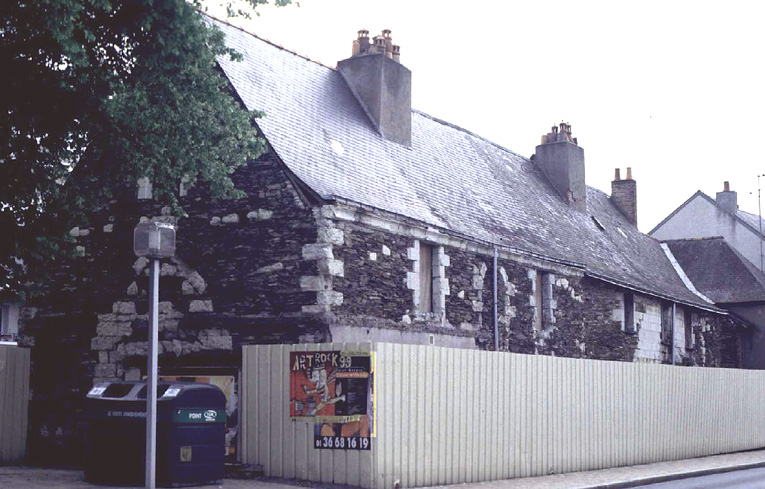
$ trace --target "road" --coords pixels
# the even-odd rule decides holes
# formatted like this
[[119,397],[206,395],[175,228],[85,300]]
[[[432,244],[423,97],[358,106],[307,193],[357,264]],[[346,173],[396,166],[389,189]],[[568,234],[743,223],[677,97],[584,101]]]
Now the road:
[[643,489],[750,489],[765,489],[765,468],[752,469],[736,471],[699,477],[690,478],[660,483],[638,486]]

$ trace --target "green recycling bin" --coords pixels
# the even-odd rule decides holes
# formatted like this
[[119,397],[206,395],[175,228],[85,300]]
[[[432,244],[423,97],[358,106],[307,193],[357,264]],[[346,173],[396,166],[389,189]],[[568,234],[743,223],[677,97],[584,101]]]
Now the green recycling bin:
[[[226,400],[222,391],[214,385],[185,382],[159,382],[157,389],[157,442],[156,481],[158,486],[174,487],[220,483],[224,476]],[[145,478],[146,411],[146,382],[107,382],[98,384],[89,391],[86,401],[87,429],[85,439],[85,481],[93,483],[135,485],[143,485]]]

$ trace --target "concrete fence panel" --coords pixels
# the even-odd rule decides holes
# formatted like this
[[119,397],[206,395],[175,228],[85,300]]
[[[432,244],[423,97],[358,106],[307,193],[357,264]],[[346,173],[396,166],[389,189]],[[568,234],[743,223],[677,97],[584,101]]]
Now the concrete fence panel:
[[10,345],[0,345],[0,464],[18,463],[24,459],[26,448],[28,413],[30,358],[30,350]]
[[[377,343],[372,345],[342,344],[245,347],[244,461],[263,465],[267,475],[380,488],[415,487],[543,475],[681,459],[765,447],[765,372],[586,360],[421,346]],[[311,423],[289,421],[289,350],[357,350],[367,348],[375,351],[375,410],[377,429],[369,452],[313,449]]]

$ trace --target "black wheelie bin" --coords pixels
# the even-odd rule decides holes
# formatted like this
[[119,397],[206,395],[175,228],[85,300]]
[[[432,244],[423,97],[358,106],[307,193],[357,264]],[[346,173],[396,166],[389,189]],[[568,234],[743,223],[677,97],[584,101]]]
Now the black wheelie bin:
[[[174,487],[220,483],[224,477],[226,397],[218,387],[207,384],[184,382],[159,382],[157,390],[156,484],[163,487]],[[146,382],[107,382],[98,384],[89,391],[86,401],[87,432],[85,438],[85,481],[93,483],[110,484],[143,485],[145,476],[146,412]]]

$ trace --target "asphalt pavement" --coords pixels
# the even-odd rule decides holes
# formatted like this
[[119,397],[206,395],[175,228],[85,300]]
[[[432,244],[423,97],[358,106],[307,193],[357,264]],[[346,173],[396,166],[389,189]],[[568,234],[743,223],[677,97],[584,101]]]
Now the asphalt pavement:
[[[449,488],[456,489],[612,489],[643,487],[652,489],[729,488],[765,488],[765,450],[752,451],[643,465],[529,478],[459,484]],[[91,489],[102,487],[84,482],[82,471],[14,466],[0,466],[0,489]],[[207,489],[294,489],[298,487],[321,489],[339,488],[344,486],[279,479],[257,478],[253,479],[225,479],[222,484],[200,486]]]

